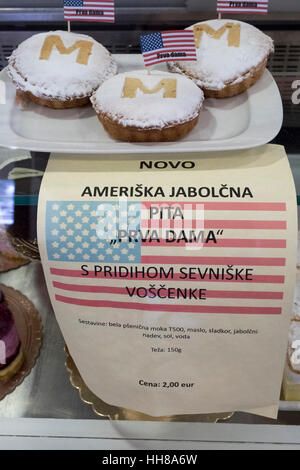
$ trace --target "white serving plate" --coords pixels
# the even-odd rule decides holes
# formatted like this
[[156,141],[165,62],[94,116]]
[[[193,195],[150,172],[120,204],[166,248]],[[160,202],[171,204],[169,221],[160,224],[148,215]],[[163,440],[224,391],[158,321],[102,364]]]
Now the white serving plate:
[[[99,122],[93,109],[89,106],[67,110],[52,110],[30,102],[24,110],[15,102],[15,90],[4,69],[0,74],[0,80],[4,81],[6,86],[6,104],[0,104],[0,146],[11,148],[19,148],[35,151],[71,153],[91,153],[108,154],[131,153],[186,152],[229,150],[254,147],[262,145],[272,140],[278,133],[282,124],[283,114],[281,97],[276,84],[271,74],[267,70],[261,79],[245,93],[235,97],[221,100],[211,99],[206,100],[197,125],[190,134],[180,141],[168,143],[125,143],[114,140],[107,134]],[[115,56],[119,66],[119,73],[144,67],[141,55],[120,55]],[[166,70],[165,63],[159,69]]]

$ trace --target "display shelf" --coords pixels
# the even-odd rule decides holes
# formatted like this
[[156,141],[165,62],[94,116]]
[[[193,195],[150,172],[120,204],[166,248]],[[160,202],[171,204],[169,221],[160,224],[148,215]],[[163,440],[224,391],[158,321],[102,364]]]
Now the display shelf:
[[[91,406],[83,402],[80,398],[77,390],[71,385],[69,373],[65,366],[66,355],[64,350],[65,344],[54,315],[44,279],[42,267],[40,261],[33,261],[27,265],[15,270],[0,274],[0,283],[11,286],[25,294],[33,303],[39,312],[41,317],[44,329],[44,337],[41,352],[36,364],[30,374],[21,385],[16,388],[14,392],[4,398],[0,403],[0,420],[9,418],[72,419],[102,420],[100,416],[95,414]],[[236,413],[226,422],[249,424],[300,424],[300,403],[286,402],[280,402],[280,408],[278,420],[269,419],[246,413]]]
[[[300,449],[300,402],[280,401],[278,419],[274,420],[246,413],[236,412],[228,421],[216,424],[192,423],[111,422],[95,413],[90,405],[82,401],[77,390],[70,384],[70,375],[65,365],[65,345],[50,302],[40,261],[34,261],[17,269],[0,273],[0,283],[11,286],[20,291],[30,299],[40,313],[44,330],[43,345],[37,362],[30,374],[13,392],[0,401],[0,449],[43,449],[47,448],[70,449],[196,449]],[[274,15],[268,15],[267,22],[278,49],[270,68],[279,86],[278,71],[284,76],[280,78],[286,88],[286,95],[282,96],[285,112],[284,127],[273,142],[285,146],[293,173],[298,202],[300,206],[300,149],[299,116],[300,105],[291,104],[291,80],[283,80],[288,73],[299,74],[299,36],[294,26],[293,31],[280,31],[278,25],[283,18],[282,13],[275,13],[277,26],[272,25]],[[157,30],[163,22],[178,28],[194,17],[199,18],[199,13],[190,10],[184,14],[166,9],[162,12],[135,12],[136,22],[133,29],[129,27],[127,11],[120,15],[123,29],[116,25],[113,34],[109,34],[107,27],[103,30],[96,25],[91,28],[99,40],[106,42],[112,52],[138,52],[138,37],[146,22],[150,30],[154,23]],[[6,62],[6,58],[17,44],[40,28],[45,29],[45,24],[36,26],[37,22],[62,21],[61,13],[52,10],[41,12],[34,8],[24,16],[24,9],[17,12],[9,11],[1,18],[0,45],[0,69]],[[46,152],[38,154],[21,150],[7,150],[0,147],[0,180],[6,180],[11,170],[15,167],[44,171],[49,156]],[[15,195],[14,202],[16,206],[36,206],[38,201],[38,187],[41,180],[37,178],[31,192]],[[284,15],[289,21],[286,25],[299,21],[300,11],[292,15],[286,11]],[[25,28],[12,25],[12,21],[27,20]],[[79,29],[86,32],[87,27],[82,25]],[[188,1],[189,7],[196,2]],[[5,22],[11,23],[8,29]],[[292,113],[288,120],[287,112]],[[177,5],[185,3],[178,0]]]
[[[299,450],[300,444],[300,429],[293,426],[248,425],[227,423],[222,425],[205,423],[171,423],[133,422],[123,421],[115,422],[82,420],[22,419],[9,420],[0,418],[0,449],[10,449],[43,450],[47,449],[66,450],[93,450],[98,451],[97,458],[101,466],[101,455],[98,450],[109,450],[104,455],[113,455],[114,450],[149,450],[149,459],[154,458],[152,450],[223,450]],[[150,459],[147,464],[155,464]],[[162,462],[158,460],[158,464]]]
[[[78,391],[70,384],[70,376],[65,366],[66,357],[64,350],[65,344],[54,315],[44,279],[42,267],[40,261],[33,261],[28,264],[15,270],[0,273],[0,282],[19,290],[31,300],[39,312],[44,326],[44,338],[40,356],[35,367],[27,378],[15,391],[0,402],[0,418],[18,418],[25,417],[32,418],[83,419],[100,420],[100,416],[95,414],[91,406],[81,401]],[[0,179],[7,179],[10,172],[15,166],[43,171],[46,166],[49,154],[38,154],[34,153],[30,156],[28,152],[0,149]],[[280,401],[278,421],[244,413],[236,413],[228,422],[237,423],[265,423],[300,424],[300,403]],[[41,176],[32,183],[32,191],[36,194],[15,194],[14,201],[16,205],[36,205],[38,200],[38,190]],[[290,154],[289,158],[295,181],[298,194],[300,194],[300,155]]]

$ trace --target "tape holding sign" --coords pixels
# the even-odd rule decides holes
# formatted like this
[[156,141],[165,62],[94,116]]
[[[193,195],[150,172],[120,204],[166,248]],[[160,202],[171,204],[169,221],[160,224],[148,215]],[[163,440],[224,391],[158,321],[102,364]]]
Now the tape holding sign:
[[287,335],[292,306],[297,239],[296,198],[292,176],[284,149],[279,146],[270,145],[249,151],[202,154],[198,157],[185,156],[139,157],[122,156],[111,159],[85,154],[82,159],[68,155],[52,155],[43,180],[39,201],[38,228],[39,246],[49,292],[56,316],[70,352],[85,382],[92,392],[107,403],[143,412],[153,416],[254,410],[258,413],[276,415],[287,344]]

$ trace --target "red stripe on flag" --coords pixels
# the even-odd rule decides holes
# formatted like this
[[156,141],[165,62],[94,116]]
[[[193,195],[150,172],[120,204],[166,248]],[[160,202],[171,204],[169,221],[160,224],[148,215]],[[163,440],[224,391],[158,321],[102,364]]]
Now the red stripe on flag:
[[[266,239],[223,239],[219,238],[216,244],[212,242],[207,243],[203,243],[204,248],[220,248],[225,247],[248,248],[286,248],[286,240]],[[142,246],[159,246],[163,247],[167,246],[172,247],[192,246],[196,244],[201,244],[201,241],[195,241],[187,242],[184,240],[173,242],[167,241],[161,238],[160,240],[155,239],[151,241],[142,241]],[[150,233],[149,237],[150,239],[151,235]]]
[[87,307],[106,308],[126,309],[135,310],[165,312],[199,313],[208,314],[238,314],[242,315],[244,314],[251,315],[249,314],[264,315],[281,315],[281,308],[273,307],[255,307],[213,306],[178,305],[162,305],[149,303],[149,304],[100,300],[92,300],[71,298],[59,295],[55,295],[56,300],[63,303]]
[[256,7],[249,5],[246,7],[239,6],[233,7],[235,6],[230,6],[229,2],[226,3],[224,2],[220,3],[218,3],[218,8],[227,8],[231,10],[240,10],[244,11],[251,10],[255,11],[260,10],[267,10],[269,5],[257,3],[257,7]]
[[[64,7],[65,11],[72,12],[81,11],[83,12],[88,11],[91,9],[84,7]],[[114,7],[108,6],[104,6],[102,7],[95,7],[91,10],[96,11],[108,11],[112,12],[114,11]]]
[[197,229],[206,228],[240,229],[250,229],[273,230],[285,230],[287,227],[286,221],[275,221],[243,220],[209,220],[195,219],[191,220],[185,219],[174,219],[141,219],[141,228],[173,228]]
[[252,9],[241,9],[223,8],[219,8],[217,11],[221,13],[251,13],[264,14],[268,13],[268,10]]
[[[248,3],[247,0],[240,0],[243,1],[245,3],[251,4],[252,3],[256,3],[258,5],[268,5],[268,0],[254,1],[256,0],[248,0]],[[228,0],[217,0],[217,3],[220,4],[227,4],[232,3]]]
[[183,256],[142,256],[141,258],[142,264],[151,264],[156,263],[174,265],[172,264],[193,265],[219,265],[250,266],[285,266],[286,262],[286,258],[274,258],[252,257],[204,257],[198,256],[193,257]]
[[[180,47],[176,48],[172,47],[168,48],[166,48],[155,51],[152,51],[147,53],[143,53],[144,58],[151,58],[149,57],[157,58],[157,54],[159,54],[167,52],[175,52],[180,51],[183,49]],[[189,55],[191,55],[190,53],[192,53],[192,55],[196,55],[196,53],[194,53],[194,48],[186,48],[184,52],[189,53]],[[174,61],[174,58],[173,59]]]
[[165,201],[167,202],[152,202],[148,201],[142,203],[142,208],[159,207],[180,207],[184,209],[186,207],[193,208],[197,206],[203,206],[203,210],[227,210],[234,211],[232,210],[251,211],[286,211],[286,203],[280,203],[258,202],[204,202],[190,203],[171,201],[172,202]]
[[194,37],[188,37],[190,38],[185,37],[171,36],[167,37],[164,37],[164,44],[169,43],[173,43],[175,42],[187,44],[194,44],[194,48],[195,46],[195,42]]
[[[145,60],[145,64],[147,65],[156,64],[168,61],[174,61],[174,58],[164,58],[166,59],[156,60]],[[185,61],[189,61],[194,58],[196,59],[196,55],[188,58],[176,58],[176,60]]]
[[192,35],[194,34],[192,30],[176,30],[168,31],[170,30],[166,30],[161,32],[162,35],[168,35],[175,34],[180,33],[178,34]]
[[168,39],[164,39],[164,44],[173,44],[174,42],[176,43],[185,44],[189,44],[193,45],[194,43],[194,50],[195,48],[195,40],[189,39],[179,39],[176,37],[171,37]]
[[241,279],[233,280],[215,279],[211,279],[210,280],[208,276],[204,276],[203,279],[199,279],[199,277],[192,279],[183,279],[181,273],[175,273],[172,278],[160,277],[156,277],[145,275],[139,274],[135,276],[130,276],[130,275],[126,278],[117,274],[112,273],[110,277],[109,277],[102,272],[97,272],[97,276],[94,271],[89,271],[89,274],[83,276],[83,272],[79,270],[64,269],[56,268],[50,268],[50,272],[52,275],[64,277],[72,277],[84,279],[88,278],[97,279],[120,279],[149,280],[161,280],[159,281],[167,280],[171,282],[174,281],[202,282],[222,282],[247,283],[247,282],[263,284],[283,284],[285,277],[282,275],[253,275],[251,280],[245,280]]
[[[145,59],[145,63],[147,64],[152,63],[160,63],[166,61],[172,61],[175,59],[171,57],[170,58],[158,59],[153,58],[151,59]],[[197,56],[188,56],[180,60],[184,60],[188,61]]]
[[204,220],[204,228],[211,228],[244,229],[256,229],[269,230],[267,229],[274,230],[286,230],[287,226],[286,221],[270,221],[248,220]]
[[[229,299],[233,298],[250,299],[265,299],[280,300],[284,297],[282,292],[258,291],[239,291],[209,290],[205,294],[206,298],[225,298]],[[58,289],[75,292],[94,293],[109,293],[121,295],[128,295],[126,288],[122,287],[97,286],[89,285],[85,285],[69,284],[53,281],[53,286]],[[157,293],[156,288],[151,291]]]
[[[263,13],[261,12],[267,13],[268,11],[268,7],[269,3],[265,1],[258,2],[232,2],[226,1],[222,0],[224,1],[218,1],[217,4],[217,11],[222,12],[252,12]],[[242,3],[245,5],[243,6],[238,3]],[[257,6],[252,5],[255,3],[256,5]]]
[[221,8],[225,8],[241,10],[245,10],[249,9],[253,10],[262,9],[267,9],[268,7],[268,3],[256,2],[257,6],[256,7],[252,5],[252,7],[249,3],[249,5],[244,7],[240,6],[234,6],[230,5],[230,2],[218,2],[218,7]]
[[53,286],[56,288],[75,292],[98,293],[110,293],[124,295],[128,295],[128,294],[125,288],[121,287],[98,286],[69,284],[53,281]]
[[104,17],[93,17],[93,19],[92,19],[85,17],[71,17],[65,16],[65,19],[68,19],[74,21],[83,21],[81,20],[87,21],[91,21],[89,22],[95,21],[99,21],[106,22],[111,23],[109,22],[114,22],[114,18],[108,19]]

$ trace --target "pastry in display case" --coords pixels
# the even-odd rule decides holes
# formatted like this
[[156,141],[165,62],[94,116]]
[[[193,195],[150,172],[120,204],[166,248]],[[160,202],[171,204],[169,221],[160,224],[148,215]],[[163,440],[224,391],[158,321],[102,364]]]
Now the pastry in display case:
[[20,338],[15,323],[13,315],[6,302],[3,292],[0,289],[0,381],[5,382],[7,381],[17,373],[23,364],[24,358]]
[[284,373],[282,388],[282,399],[288,402],[300,402],[300,321],[292,321],[290,326],[288,338],[288,342],[287,361]]
[[282,390],[282,398],[287,401],[300,401],[300,313],[299,309],[300,305],[299,299],[300,293],[300,273],[299,268],[297,268],[296,277],[296,283],[294,295],[294,301],[292,315],[292,320],[289,328],[288,337],[287,360],[283,379]]
[[[15,194],[15,200],[13,218],[12,223],[6,227],[6,237],[13,250],[26,259],[39,259],[36,224],[37,218],[37,204],[39,191],[46,162],[45,158],[36,158],[36,163],[32,164],[33,160],[27,160],[23,162],[15,164],[13,163],[4,168],[3,173],[10,177],[12,172],[18,172],[18,177],[14,180]],[[32,169],[32,165],[37,166]]]
[[290,326],[289,330],[288,353],[288,361],[290,369],[294,372],[300,374],[300,322],[293,321]]
[[117,65],[112,55],[99,43],[91,37],[86,35],[62,31],[45,32],[33,36],[20,44],[10,57],[7,72],[18,90],[19,99],[22,94],[39,105],[45,106],[56,109],[64,109],[82,106],[88,103],[91,95],[104,81],[114,75],[117,70]]
[[184,137],[194,128],[198,121],[204,98],[203,92],[189,79],[181,75],[158,71],[148,73],[144,70],[138,70],[116,75],[103,83],[91,98],[92,103],[100,121],[108,133],[115,139],[131,142],[160,142],[175,141]]
[[298,268],[297,267],[296,278],[296,284],[294,296],[294,302],[293,306],[292,319],[295,321],[299,321],[300,323],[300,269]]
[[[119,420],[216,422],[223,419],[258,421],[276,419],[281,385],[283,402],[300,401],[300,268],[292,307],[292,283],[287,273],[292,271],[295,257],[296,209],[293,183],[288,159],[278,133],[282,123],[282,100],[270,67],[276,34],[260,20],[210,19],[212,15],[195,14],[190,1],[188,15],[164,26],[158,15],[146,17],[143,23],[96,26],[91,23],[62,24],[61,19],[30,29],[14,47],[0,78],[7,90],[0,127],[0,145],[44,153],[44,165],[28,164],[41,173],[15,177],[14,221],[0,232],[0,281],[23,292],[41,313],[46,326],[42,357],[28,387],[42,394],[35,417],[87,419],[100,417]],[[10,381],[25,366],[28,350],[34,351],[33,367],[40,348],[41,324],[35,331],[35,348],[24,340],[14,310],[0,284],[0,385]],[[149,67],[137,47],[142,35],[163,34],[163,27],[173,33],[190,30],[198,60],[181,59],[177,48],[172,60]],[[17,269],[15,279],[7,274],[1,256]],[[20,290],[20,278],[31,265],[33,284],[29,276]],[[30,315],[23,320],[30,337]],[[58,362],[61,367],[54,386],[53,378]],[[61,2],[70,10],[75,2]],[[286,335],[292,313],[287,349]],[[162,57],[168,52],[153,50]],[[24,416],[31,415],[24,405]]]
[[[41,318],[33,303],[22,293],[18,290],[1,283],[0,288],[1,293],[0,312],[0,402],[3,407],[2,400],[12,393],[15,389],[21,385],[24,380],[31,372],[39,355],[43,336]],[[16,279],[23,272],[34,272],[35,266],[31,263],[16,270],[1,275],[1,282],[4,276],[8,279]],[[22,279],[22,284],[32,284],[33,279],[27,274],[27,280]],[[25,393],[19,388],[22,399]]]
[[205,97],[212,98],[228,98],[242,93],[257,82],[264,73],[269,55],[274,51],[273,40],[268,36],[250,24],[230,19],[218,19],[198,23],[187,28],[193,29],[194,33],[197,52],[197,62],[176,62],[168,64],[171,71],[183,74],[190,78],[204,91]]
[[16,250],[13,246],[10,239],[5,226],[1,226],[0,229],[0,272],[4,272],[11,269],[15,269],[28,263],[30,261]]

